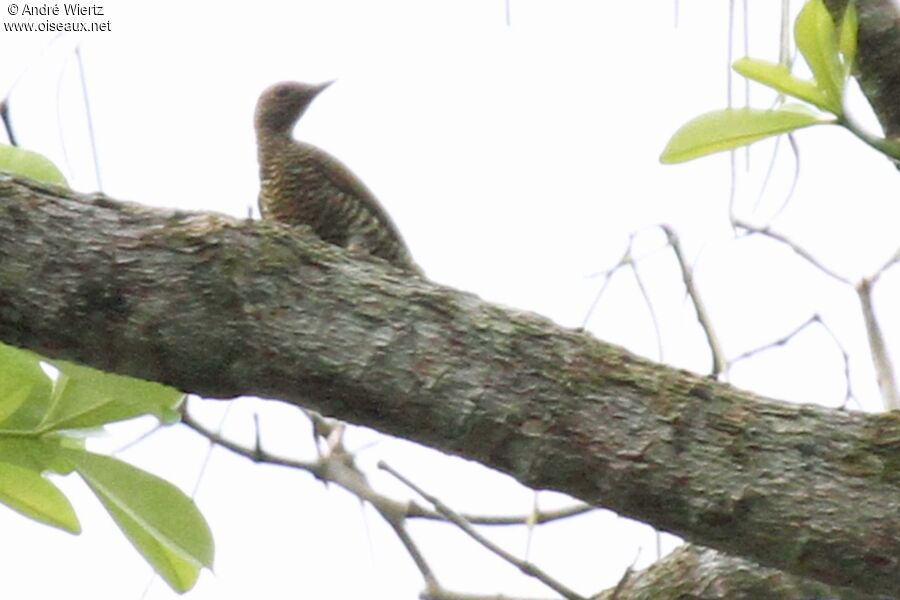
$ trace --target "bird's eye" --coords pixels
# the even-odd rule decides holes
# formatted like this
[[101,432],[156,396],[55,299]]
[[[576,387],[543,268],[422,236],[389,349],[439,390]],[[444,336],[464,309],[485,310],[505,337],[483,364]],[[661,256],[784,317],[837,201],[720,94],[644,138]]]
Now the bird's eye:
[[281,87],[281,88],[276,89],[275,94],[278,97],[282,97],[282,98],[288,95],[289,93],[289,89],[285,87]]

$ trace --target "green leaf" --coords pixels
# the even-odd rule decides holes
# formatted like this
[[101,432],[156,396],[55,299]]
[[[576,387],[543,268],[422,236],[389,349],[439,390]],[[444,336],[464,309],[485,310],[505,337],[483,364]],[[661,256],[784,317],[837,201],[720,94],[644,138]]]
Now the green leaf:
[[745,77],[773,88],[779,92],[808,102],[824,110],[830,110],[830,101],[826,94],[812,82],[800,79],[791,74],[787,66],[781,64],[744,57],[732,64],[735,71]]
[[208,526],[193,501],[171,483],[114,458],[71,449],[67,454],[78,472],[97,496],[124,534],[155,570],[175,591],[184,592],[192,588],[202,567],[211,567],[214,553],[212,536]]
[[61,455],[61,448],[74,446],[74,439],[62,436],[24,437],[6,436],[0,436],[0,462],[11,464],[37,472],[49,471],[64,474],[72,472],[72,464]]
[[828,99],[828,110],[837,115],[842,115],[842,100],[844,81],[844,70],[839,59],[837,38],[833,21],[822,0],[808,0],[795,21],[795,37],[798,48],[812,71],[816,84]]
[[172,422],[174,412],[185,395],[172,388],[160,384],[100,371],[64,361],[51,362],[60,372],[53,389],[52,402],[40,428],[51,430],[97,427],[109,423],[149,414],[156,416],[161,422]]
[[48,159],[42,155],[28,150],[0,143],[0,170],[30,178],[42,182],[68,187],[66,179],[55,165]]
[[16,465],[0,461],[0,502],[6,505],[27,517],[74,534],[80,533],[81,527],[73,508],[69,501],[58,488],[36,471]]
[[49,401],[51,386],[50,380],[40,366],[40,358],[33,353],[0,343],[0,429],[31,429],[42,419]]
[[[166,425],[178,422],[180,416],[177,410],[184,398],[184,394],[172,388],[155,383],[103,372],[64,361],[45,361],[31,352],[0,344],[0,435],[11,432],[20,433],[30,432],[37,433],[68,429],[87,429],[144,415],[153,415]],[[43,361],[59,371],[53,382],[40,366]]]
[[4,379],[0,374],[0,385],[3,389],[0,392],[0,423],[6,420],[21,407],[30,396],[35,382],[21,381],[17,381],[10,379]]
[[854,64],[857,47],[858,23],[858,14],[854,2],[851,1],[848,5],[843,16],[840,29],[839,46],[841,54],[844,60],[844,69],[845,77],[849,76]]
[[770,136],[786,133],[815,124],[834,122],[818,115],[799,105],[786,105],[777,109],[763,110],[745,108],[739,109],[728,109],[710,112],[693,119],[681,127],[670,139],[660,158],[661,163],[668,164],[683,162],[714,153],[747,145]]

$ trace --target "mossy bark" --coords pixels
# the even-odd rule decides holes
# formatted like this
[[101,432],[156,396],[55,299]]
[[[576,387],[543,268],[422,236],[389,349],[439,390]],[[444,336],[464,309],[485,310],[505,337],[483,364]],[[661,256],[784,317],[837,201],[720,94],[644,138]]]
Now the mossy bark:
[[698,375],[653,363],[583,332],[561,328],[545,318],[488,304],[478,298],[407,274],[378,259],[348,254],[301,230],[209,214],[154,210],[96,195],[86,196],[0,176],[0,340],[103,369],[165,383],[207,397],[261,396],[292,403],[474,460],[507,473],[532,488],[557,490],[677,534],[696,543],[804,577],[868,593],[889,594],[900,590],[900,415],[867,415],[769,400]]

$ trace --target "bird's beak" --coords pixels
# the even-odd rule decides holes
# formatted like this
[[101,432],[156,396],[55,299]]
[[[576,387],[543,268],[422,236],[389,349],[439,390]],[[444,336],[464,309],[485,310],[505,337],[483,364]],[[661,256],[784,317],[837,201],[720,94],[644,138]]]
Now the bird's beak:
[[316,87],[316,95],[317,95],[333,84],[336,80],[331,80],[322,83],[317,86]]

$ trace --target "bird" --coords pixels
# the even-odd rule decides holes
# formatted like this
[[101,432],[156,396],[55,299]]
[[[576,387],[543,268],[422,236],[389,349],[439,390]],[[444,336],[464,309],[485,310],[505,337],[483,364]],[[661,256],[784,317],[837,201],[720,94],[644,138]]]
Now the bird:
[[316,235],[326,242],[357,252],[379,257],[406,271],[421,274],[396,226],[386,211],[366,185],[336,158],[316,146],[293,138],[293,129],[314,99],[333,82],[310,84],[298,82],[281,82],[270,86],[263,91],[257,102],[254,116],[260,176],[259,206],[262,217],[293,226],[309,226]]

